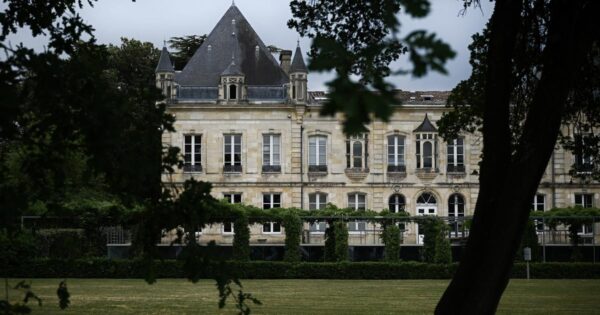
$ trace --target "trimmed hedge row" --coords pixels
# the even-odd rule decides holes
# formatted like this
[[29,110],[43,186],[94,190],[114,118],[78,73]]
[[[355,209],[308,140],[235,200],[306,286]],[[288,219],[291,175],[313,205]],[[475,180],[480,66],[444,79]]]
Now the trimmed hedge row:
[[[430,264],[414,262],[388,263],[384,262],[356,262],[318,263],[302,262],[298,263],[259,261],[240,262],[231,261],[226,263],[227,270],[242,279],[449,279],[455,272],[457,264]],[[68,260],[47,259],[33,261],[22,265],[16,269],[7,270],[0,266],[0,275],[18,278],[142,278],[147,274],[148,267],[142,260],[118,260],[96,259]],[[545,279],[558,279],[562,278],[579,279],[600,279],[600,264],[584,263],[531,263],[530,268],[532,278]],[[157,278],[185,278],[182,261],[166,260],[156,261],[155,268]],[[524,278],[526,274],[525,263],[516,263],[511,274],[513,278]],[[210,265],[200,270],[201,278],[210,278],[214,271]],[[223,263],[218,265],[223,268]]]

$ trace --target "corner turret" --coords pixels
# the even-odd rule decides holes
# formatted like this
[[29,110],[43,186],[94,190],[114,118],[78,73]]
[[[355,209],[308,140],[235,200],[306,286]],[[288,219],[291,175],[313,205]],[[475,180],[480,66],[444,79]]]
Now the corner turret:
[[290,80],[290,89],[289,93],[292,102],[297,103],[307,103],[307,80],[308,70],[304,62],[301,50],[298,41],[298,43],[290,68],[289,72]]
[[167,99],[171,99],[174,95],[175,90],[174,87],[174,79],[175,73],[173,65],[170,58],[170,55],[166,47],[167,46],[163,46],[157,67],[155,70],[156,80],[156,84],[157,88],[161,89],[162,93]]

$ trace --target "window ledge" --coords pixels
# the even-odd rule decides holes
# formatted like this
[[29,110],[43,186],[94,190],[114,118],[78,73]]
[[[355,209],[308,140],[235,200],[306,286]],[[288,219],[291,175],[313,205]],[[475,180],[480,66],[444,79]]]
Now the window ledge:
[[354,181],[359,181],[364,179],[368,176],[369,172],[369,168],[345,168],[345,173],[347,177]]
[[262,168],[262,173],[265,174],[280,174],[281,172],[281,166],[279,165],[263,165]]

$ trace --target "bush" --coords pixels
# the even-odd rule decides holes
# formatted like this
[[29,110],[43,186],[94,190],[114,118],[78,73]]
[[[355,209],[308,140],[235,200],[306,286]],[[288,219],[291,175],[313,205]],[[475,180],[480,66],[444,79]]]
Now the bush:
[[335,228],[334,221],[328,221],[328,226],[325,232],[324,256],[324,261],[328,262],[332,262],[336,261],[335,248]]
[[424,236],[424,244],[423,248],[424,254],[424,261],[431,263],[450,263],[452,260],[450,243],[447,237],[448,227],[443,220],[437,217],[425,217],[419,221],[420,228],[422,228]]
[[[199,265],[196,274],[199,278],[212,278],[219,272],[225,268],[234,275],[242,279],[450,279],[456,270],[457,264],[432,264],[413,262],[388,263],[384,262],[356,262],[318,263],[304,262],[298,263],[263,261],[251,261],[247,262],[231,261],[224,261],[214,265],[206,264]],[[0,272],[12,277],[31,278],[144,278],[148,273],[147,262],[139,260],[80,259],[76,260],[40,259],[9,267],[5,265],[0,266]],[[600,279],[600,264],[586,263],[531,263],[530,270],[533,278],[542,279]],[[154,261],[157,278],[182,278],[186,277],[183,266],[185,262],[174,260]],[[513,267],[511,277],[516,278],[525,278],[525,264],[519,263]]]
[[334,223],[335,229],[334,228],[335,234],[334,232],[335,244],[335,260],[339,262],[342,261],[348,261],[349,259],[348,235],[348,231],[347,224],[342,221],[338,221]]
[[249,242],[250,238],[250,232],[248,218],[244,213],[240,213],[234,222],[234,233],[235,231],[232,247],[233,260],[246,261],[250,259],[250,253],[251,251]]
[[384,227],[382,236],[382,240],[385,245],[384,254],[384,260],[390,262],[395,262],[399,261],[400,253],[401,236],[401,232],[398,226],[394,224],[389,224]]
[[300,247],[302,228],[303,222],[297,214],[291,212],[287,212],[283,217],[283,225],[285,229],[285,246],[284,261],[291,262],[295,262],[300,261],[301,257]]

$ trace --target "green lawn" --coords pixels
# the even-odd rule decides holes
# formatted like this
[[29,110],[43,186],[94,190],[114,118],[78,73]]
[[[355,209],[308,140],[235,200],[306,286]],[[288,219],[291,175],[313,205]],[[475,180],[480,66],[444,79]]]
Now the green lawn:
[[[263,302],[262,306],[253,306],[253,314],[431,314],[448,281],[442,280],[243,280],[243,286]],[[155,285],[147,285],[143,280],[85,279],[69,279],[68,283],[71,294],[71,307],[66,311],[59,311],[55,292],[59,279],[33,279],[32,283],[34,291],[45,301],[43,307],[33,306],[34,314],[82,314],[86,315],[103,314],[235,314],[230,304],[224,311],[217,308],[217,292],[213,281],[202,281],[196,284],[177,279],[159,280]],[[600,314],[600,280],[512,280],[500,304],[499,314]],[[17,299],[17,292],[12,290],[11,300]],[[9,282],[14,285],[16,279]]]

